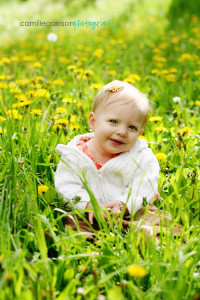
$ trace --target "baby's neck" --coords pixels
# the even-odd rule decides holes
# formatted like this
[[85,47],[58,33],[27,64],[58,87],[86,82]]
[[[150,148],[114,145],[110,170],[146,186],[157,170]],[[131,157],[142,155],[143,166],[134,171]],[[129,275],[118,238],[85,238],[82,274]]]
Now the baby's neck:
[[111,159],[117,155],[108,155],[110,156],[103,154],[97,150],[94,143],[94,139],[91,139],[85,143],[87,144],[89,150],[93,155],[94,160],[100,164],[104,164]]

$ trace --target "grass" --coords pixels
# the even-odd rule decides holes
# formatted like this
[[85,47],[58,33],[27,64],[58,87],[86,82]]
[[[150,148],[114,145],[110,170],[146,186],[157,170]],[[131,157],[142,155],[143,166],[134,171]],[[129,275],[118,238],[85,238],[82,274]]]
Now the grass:
[[[92,31],[86,28],[76,32],[55,31],[59,39],[54,43],[45,39],[49,29],[34,31],[24,39],[19,40],[6,38],[5,45],[1,50],[0,69],[0,190],[1,194],[0,211],[0,288],[1,292],[0,299],[168,299],[200,299],[200,203],[199,194],[200,116],[199,79],[200,73],[199,40],[200,34],[198,17],[193,16],[189,28],[182,26],[177,32],[167,28],[168,22],[161,13],[150,14],[148,20],[136,23],[130,16],[128,24],[124,22],[125,14],[121,13],[116,34],[109,29]],[[154,119],[150,119],[144,135],[153,151],[160,158],[161,172],[159,182],[160,197],[156,205],[172,214],[174,222],[182,226],[183,231],[180,237],[174,238],[172,233],[161,236],[161,244],[157,245],[154,239],[146,244],[143,234],[136,229],[124,231],[119,227],[113,226],[110,231],[103,229],[97,233],[93,243],[89,242],[86,235],[65,226],[66,217],[70,212],[63,205],[54,188],[54,174],[59,158],[54,149],[58,143],[66,144],[73,136],[89,131],[87,120],[92,100],[99,87],[114,79],[127,80],[149,96],[154,104]],[[142,267],[147,274],[139,279],[137,271],[131,276],[127,269],[134,265]],[[160,20],[164,26],[160,29]]]

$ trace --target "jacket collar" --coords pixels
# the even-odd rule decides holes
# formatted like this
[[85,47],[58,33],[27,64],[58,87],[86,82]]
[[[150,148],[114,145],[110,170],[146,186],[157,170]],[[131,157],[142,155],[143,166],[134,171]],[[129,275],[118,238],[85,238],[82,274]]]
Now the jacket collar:
[[[136,143],[135,144],[131,149],[129,152],[125,152],[117,156],[105,163],[99,171],[99,173],[103,173],[105,171],[114,168],[119,173],[123,176],[125,173],[127,179],[131,179],[133,175],[134,169],[138,169],[138,164],[141,164],[140,157],[141,159],[141,153],[143,150],[148,148],[148,146],[147,142],[143,139],[137,139]],[[79,155],[81,158],[83,165],[83,166],[88,164],[93,168],[97,170],[96,167],[90,158],[85,155],[81,150],[79,150],[77,146],[81,139],[86,138],[90,138],[94,137],[94,133],[93,132],[80,135],[75,136],[67,145],[59,144],[57,146],[55,150],[60,155],[64,155],[65,157],[70,153],[76,156]],[[134,163],[130,163],[131,160]]]

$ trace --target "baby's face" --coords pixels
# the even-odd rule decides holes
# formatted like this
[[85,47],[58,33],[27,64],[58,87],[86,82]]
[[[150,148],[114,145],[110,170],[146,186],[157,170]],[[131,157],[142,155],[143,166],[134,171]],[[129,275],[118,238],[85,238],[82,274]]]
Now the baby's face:
[[132,148],[140,134],[142,134],[144,130],[142,128],[145,118],[144,113],[137,104],[132,101],[127,102],[129,103],[124,103],[121,101],[115,101],[101,108],[101,106],[95,113],[91,111],[89,118],[89,124],[91,128],[94,132],[94,142],[96,151],[99,151],[101,155],[112,158],[116,154],[128,151]]

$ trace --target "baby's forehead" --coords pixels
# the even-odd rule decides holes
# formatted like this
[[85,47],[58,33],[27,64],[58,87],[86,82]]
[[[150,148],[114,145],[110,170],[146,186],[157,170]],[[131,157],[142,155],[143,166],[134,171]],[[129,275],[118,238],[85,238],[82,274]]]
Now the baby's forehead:
[[144,104],[143,101],[138,101],[138,100],[134,98],[121,97],[116,99],[115,98],[109,99],[102,105],[102,109],[106,109],[107,111],[111,110],[111,111],[115,108],[123,108],[125,111],[126,109],[129,110],[131,106],[131,108],[135,108],[138,110],[139,110],[145,114],[147,110],[147,106],[145,102]]
[[108,101],[102,105],[98,107],[96,112],[97,112],[98,115],[103,115],[107,114],[114,117],[115,116],[121,116],[119,115],[123,114],[123,116],[127,114],[127,117],[131,115],[133,116],[137,115],[138,119],[142,118],[143,119],[146,114],[146,110],[143,109],[136,101],[130,100],[123,100],[117,99],[119,100]]

